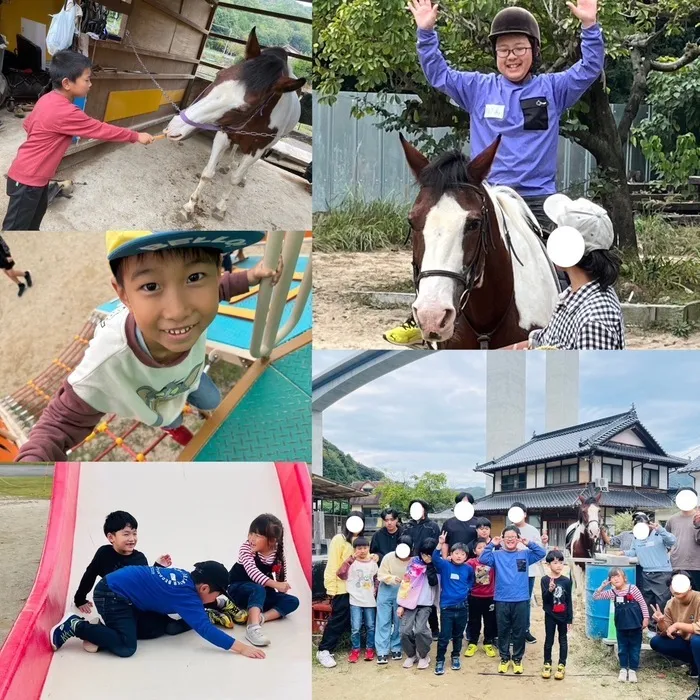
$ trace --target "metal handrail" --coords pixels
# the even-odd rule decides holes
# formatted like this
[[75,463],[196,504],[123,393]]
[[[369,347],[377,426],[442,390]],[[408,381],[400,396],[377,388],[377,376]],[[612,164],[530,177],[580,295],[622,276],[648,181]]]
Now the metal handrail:
[[263,264],[270,269],[276,269],[281,255],[283,263],[283,273],[274,288],[269,278],[261,281],[257,299],[256,310],[250,348],[251,357],[262,358],[269,357],[273,349],[294,329],[300,318],[311,289],[311,269],[310,260],[301,283],[290,318],[280,330],[280,324],[287,301],[305,234],[302,230],[294,232],[273,232],[268,234]]

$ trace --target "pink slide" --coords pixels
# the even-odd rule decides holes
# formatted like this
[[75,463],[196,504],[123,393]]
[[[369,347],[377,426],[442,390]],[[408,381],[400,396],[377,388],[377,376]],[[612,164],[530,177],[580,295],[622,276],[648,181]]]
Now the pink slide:
[[[169,698],[220,700],[243,697],[279,699],[281,686],[290,697],[311,697],[311,484],[306,463],[101,463],[87,464],[61,463],[56,465],[53,494],[44,549],[32,592],[0,652],[0,700],[95,700],[121,700],[126,697],[152,697],[163,693]],[[285,527],[285,553],[291,593],[300,599],[300,608],[287,619],[265,625],[265,633],[271,640],[266,660],[253,660],[220,651],[192,632],[154,640],[140,641],[136,655],[122,660],[106,652],[87,654],[79,640],[71,640],[57,653],[52,652],[47,632],[67,613],[75,611],[72,601],[78,582],[97,548],[107,542],[101,529],[106,514],[117,509],[129,511],[139,521],[139,548],[151,562],[164,553],[171,554],[174,566],[189,570],[197,560],[216,559],[230,568],[255,516],[268,512],[279,516]],[[238,625],[226,632],[244,641],[245,628]]]

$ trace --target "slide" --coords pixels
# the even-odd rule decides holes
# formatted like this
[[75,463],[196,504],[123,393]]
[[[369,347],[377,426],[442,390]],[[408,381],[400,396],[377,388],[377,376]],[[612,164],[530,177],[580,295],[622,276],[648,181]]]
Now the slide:
[[[228,700],[234,698],[266,698],[311,697],[310,592],[311,558],[311,488],[307,464],[300,463],[125,463],[57,464],[46,541],[33,591],[0,653],[0,700],[115,700],[163,695],[172,699]],[[271,622],[264,630],[271,640],[265,660],[252,660],[219,650],[191,631],[178,636],[140,642],[135,656],[123,660],[107,652],[85,653],[79,640],[70,640],[58,653],[51,650],[47,632],[65,613],[74,612],[72,599],[79,580],[97,548],[107,542],[101,529],[107,512],[119,509],[129,511],[138,521],[139,540],[137,546],[151,561],[169,552],[174,566],[190,570],[195,561],[217,559],[230,568],[255,516],[268,512],[278,515],[285,527],[285,552],[291,592],[300,599],[300,608],[286,620]],[[238,625],[226,632],[243,640],[245,629]]]

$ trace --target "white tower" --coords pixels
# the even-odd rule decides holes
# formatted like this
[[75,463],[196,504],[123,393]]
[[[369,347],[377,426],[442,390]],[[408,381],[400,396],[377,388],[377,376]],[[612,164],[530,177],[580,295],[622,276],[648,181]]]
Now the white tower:
[[546,362],[546,384],[545,431],[552,431],[576,425],[579,421],[579,351],[552,351],[547,353]]

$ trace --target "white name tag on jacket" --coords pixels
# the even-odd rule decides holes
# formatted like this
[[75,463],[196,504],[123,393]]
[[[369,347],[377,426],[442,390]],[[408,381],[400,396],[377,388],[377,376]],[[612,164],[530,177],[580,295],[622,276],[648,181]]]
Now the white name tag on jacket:
[[459,578],[460,578],[458,573],[451,573],[450,578],[452,580],[459,580]]
[[505,105],[487,104],[485,106],[484,118],[499,119],[503,119],[505,111]]

